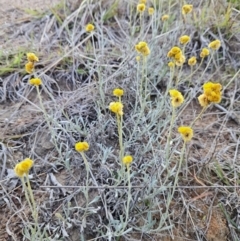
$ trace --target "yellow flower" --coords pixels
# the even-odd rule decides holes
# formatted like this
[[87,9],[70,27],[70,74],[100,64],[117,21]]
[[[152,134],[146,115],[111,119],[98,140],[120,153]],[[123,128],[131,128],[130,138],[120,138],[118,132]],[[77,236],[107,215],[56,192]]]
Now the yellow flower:
[[210,103],[206,95],[205,94],[201,94],[198,98],[199,104],[203,107],[205,107],[209,105]]
[[140,3],[146,4],[147,0],[139,0],[139,4]]
[[136,45],[135,46],[135,50],[140,53],[144,56],[148,56],[150,54],[150,50],[146,42],[142,41],[141,41]]
[[203,87],[204,92],[210,89],[212,90],[210,91],[220,92],[222,88],[222,85],[219,83],[208,82],[204,84]]
[[120,102],[111,102],[109,105],[109,109],[113,112],[118,115],[123,115],[123,104]]
[[23,175],[28,175],[29,171],[33,165],[33,161],[31,159],[27,158],[26,159],[15,165],[14,171],[16,175],[16,176],[21,177],[25,176]]
[[210,53],[209,49],[205,48],[203,48],[200,54],[200,57],[203,58],[204,58],[210,54]]
[[155,10],[153,9],[155,8],[149,7],[148,9],[148,13],[149,15],[153,15]]
[[182,52],[180,48],[175,46],[174,46],[170,51],[175,55]]
[[170,57],[168,58],[174,57],[173,51],[172,53],[171,50],[170,50],[167,55],[167,57]]
[[41,79],[37,78],[33,78],[29,80],[29,84],[32,85],[36,86],[40,86],[42,83]]
[[172,68],[175,66],[174,62],[170,61],[168,64],[169,67]]
[[179,42],[182,44],[186,44],[190,41],[190,37],[188,35],[184,35],[179,38]]
[[113,95],[117,97],[121,97],[124,93],[124,90],[122,89],[117,88],[113,90]]
[[86,32],[91,32],[95,29],[94,25],[93,25],[89,23],[89,25],[88,23],[85,27]]
[[78,152],[83,152],[88,150],[89,148],[89,144],[86,142],[77,142],[75,145],[75,150]]
[[188,64],[188,65],[193,66],[197,63],[196,57],[194,56],[190,58],[189,57]]
[[182,13],[183,15],[187,14],[191,12],[193,8],[193,5],[187,4],[183,6],[182,9]]
[[135,49],[139,52],[141,53],[141,50],[146,47],[148,46],[146,42],[142,41],[140,41],[136,46],[135,44]]
[[124,156],[122,160],[124,165],[130,165],[132,163],[133,159],[131,155],[126,155],[128,156]]
[[179,91],[175,89],[171,89],[170,91],[169,89],[169,93],[171,97],[171,103],[174,108],[177,107],[179,107],[184,101],[184,97],[182,95]]
[[144,3],[139,3],[137,6],[137,11],[141,13],[144,12],[146,7]]
[[175,64],[178,66],[182,66],[185,62],[186,58],[185,57],[182,53],[180,53],[176,55],[175,58]]
[[27,53],[26,56],[27,54],[27,58],[29,62],[38,62],[39,60],[37,56],[33,53]]
[[178,128],[178,131],[181,135],[184,141],[187,142],[191,140],[193,136],[193,129],[191,127],[187,126],[182,126]]
[[221,101],[221,93],[222,85],[219,83],[208,82],[203,85],[203,89],[204,93],[207,98],[209,102],[218,103]]
[[174,58],[176,61],[180,61],[184,55],[183,56],[182,52],[179,53],[174,56]]
[[163,20],[161,21],[165,21],[169,19],[169,15],[165,14],[166,15],[163,15],[161,19]]
[[29,62],[25,64],[25,71],[30,74],[33,72],[34,68],[34,62]]
[[141,60],[141,56],[136,56],[136,61],[139,62]]
[[218,50],[220,48],[221,44],[220,40],[215,40],[211,42],[210,42],[208,46],[210,48],[214,50]]

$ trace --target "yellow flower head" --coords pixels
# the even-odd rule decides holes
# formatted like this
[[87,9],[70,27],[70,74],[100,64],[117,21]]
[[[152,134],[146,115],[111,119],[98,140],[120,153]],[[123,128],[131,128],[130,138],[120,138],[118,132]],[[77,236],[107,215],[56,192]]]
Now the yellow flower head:
[[178,128],[178,131],[181,135],[184,141],[187,142],[191,140],[193,136],[193,129],[191,127],[187,126],[182,126]]
[[163,15],[161,19],[163,20],[161,21],[165,21],[169,19],[169,15],[165,14],[166,15]]
[[169,89],[169,93],[171,97],[171,103],[174,108],[179,107],[184,101],[184,97],[182,95],[179,91],[175,89],[171,89],[170,91]]
[[207,98],[209,102],[218,103],[221,101],[221,95],[222,95],[221,93],[222,85],[219,83],[208,82],[203,85],[203,89],[204,93]]
[[211,42],[210,42],[208,46],[210,49],[217,50],[220,48],[221,44],[220,40],[215,40]]
[[29,84],[32,85],[36,86],[40,86],[42,83],[41,79],[37,78],[33,78],[29,80]]
[[34,62],[29,62],[25,64],[25,71],[30,74],[33,72],[34,68]]
[[89,23],[89,25],[88,23],[85,27],[86,32],[91,32],[95,29],[94,25]]
[[169,58],[174,57],[178,54],[182,54],[182,52],[180,48],[175,46],[172,48],[170,48],[172,49],[168,52],[167,57],[171,57]]
[[170,50],[167,55],[167,57],[170,57],[168,58],[174,57],[173,51],[172,53],[171,50]]
[[194,56],[190,58],[189,57],[188,64],[190,66],[194,66],[197,62],[196,57]]
[[75,145],[75,150],[78,152],[83,152],[88,150],[89,148],[89,144],[86,142],[77,142]]
[[170,51],[175,55],[182,52],[180,48],[175,46],[174,46]]
[[182,14],[185,15],[191,12],[193,8],[193,5],[187,4],[183,6],[182,9]]
[[33,161],[31,159],[27,158],[26,159],[15,165],[14,171],[16,175],[16,176],[21,177],[25,176],[23,175],[28,175],[29,171],[33,165]]
[[179,53],[174,56],[175,61],[176,60],[177,61],[181,61],[181,60],[184,55],[183,56],[182,52]]
[[122,160],[124,165],[130,165],[132,163],[133,159],[131,155],[126,155],[128,156],[124,156]]
[[144,56],[148,56],[150,54],[150,50],[146,42],[142,41],[141,41],[136,45],[135,46],[135,50],[140,53]]
[[186,44],[190,41],[190,37],[188,35],[184,35],[179,38],[179,42],[182,44]]
[[37,56],[33,53],[27,53],[27,58],[29,62],[38,62],[39,60]]
[[122,116],[123,114],[123,104],[120,102],[111,102],[109,105],[109,109],[116,114]]
[[154,9],[153,7],[149,7],[148,9],[148,13],[149,15],[153,15],[155,10]]
[[199,104],[203,107],[205,107],[209,105],[210,103],[206,95],[205,94],[201,94],[198,98]]
[[177,66],[181,66],[185,63],[186,59],[184,55],[182,53],[178,53],[180,54],[175,55],[175,63]]
[[139,3],[137,6],[137,12],[141,12],[140,13],[144,12],[146,7],[144,3]]
[[121,97],[124,93],[124,90],[122,89],[117,88],[113,90],[113,95],[117,97]]
[[172,68],[175,66],[174,62],[170,61],[168,64],[169,67]]
[[203,58],[207,57],[210,53],[209,49],[205,48],[203,48],[200,54],[200,57]]
[[140,3],[146,4],[147,0],[139,0],[139,4]]

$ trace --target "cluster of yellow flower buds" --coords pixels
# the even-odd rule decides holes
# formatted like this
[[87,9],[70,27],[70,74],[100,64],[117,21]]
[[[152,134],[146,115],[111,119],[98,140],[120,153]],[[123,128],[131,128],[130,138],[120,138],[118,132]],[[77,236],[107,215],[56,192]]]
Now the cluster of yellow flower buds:
[[219,83],[208,82],[203,85],[203,91],[204,93],[198,97],[199,102],[202,107],[206,107],[207,106],[211,103],[219,103],[221,101],[222,95],[221,91],[222,89],[222,85]]
[[33,53],[27,53],[27,57],[28,61],[25,65],[25,69],[27,73],[31,74],[33,72],[34,68],[35,62],[38,62],[39,60],[37,56]]
[[167,57],[173,58],[174,59],[174,63],[178,66],[182,66],[186,59],[180,48],[175,46],[176,47],[174,47],[168,52]]
[[150,54],[150,50],[147,43],[143,41],[141,41],[136,45],[135,46],[135,50],[144,56],[148,56]]

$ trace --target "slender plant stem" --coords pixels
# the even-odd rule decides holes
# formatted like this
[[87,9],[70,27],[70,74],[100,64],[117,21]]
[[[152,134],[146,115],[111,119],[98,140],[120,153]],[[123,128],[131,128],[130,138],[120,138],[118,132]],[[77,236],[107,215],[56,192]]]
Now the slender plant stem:
[[128,223],[129,212],[129,208],[131,199],[131,188],[130,173],[130,166],[128,163],[127,167],[127,171],[128,185],[128,197],[126,211],[125,227],[123,228],[125,229]]
[[202,75],[200,77],[198,81],[201,81],[202,78],[205,74],[210,64],[213,57],[213,54],[211,54],[211,56],[208,62],[206,67],[202,73]]
[[90,169],[89,164],[84,153],[85,152],[80,152],[81,155],[84,161],[85,166],[87,174],[86,187],[86,199],[87,207],[89,202],[89,196],[88,194],[89,190],[89,186],[88,188],[89,184],[89,173]]
[[21,180],[23,187],[26,199],[30,208],[32,213],[35,212],[32,210],[34,210],[32,205],[30,201],[29,195],[28,194],[28,190],[24,180],[24,177],[21,177]]
[[198,67],[192,72],[191,71],[191,75],[184,79],[184,82],[189,79],[191,80],[193,75],[199,70],[202,65],[204,58],[201,58],[201,61]]
[[174,106],[172,109],[172,116],[170,125],[169,129],[169,133],[167,138],[167,142],[166,155],[166,166],[168,169],[169,161],[170,145],[170,143],[171,137],[173,125],[175,120],[176,114]]
[[120,149],[119,158],[120,163],[122,163],[123,153],[124,153],[123,146],[122,130],[122,115],[120,115],[116,114],[117,118],[118,131],[119,139],[119,145]]
[[30,176],[26,175],[27,185],[28,192],[30,196],[31,201],[33,206],[33,213],[32,213],[35,223],[36,227],[38,224],[38,215],[36,205],[36,203],[34,199],[33,193],[30,182],[29,177]]
[[206,110],[208,107],[208,106],[204,107],[203,108],[199,114],[194,120],[191,124],[190,126],[192,129],[193,126],[196,122],[202,115]]

